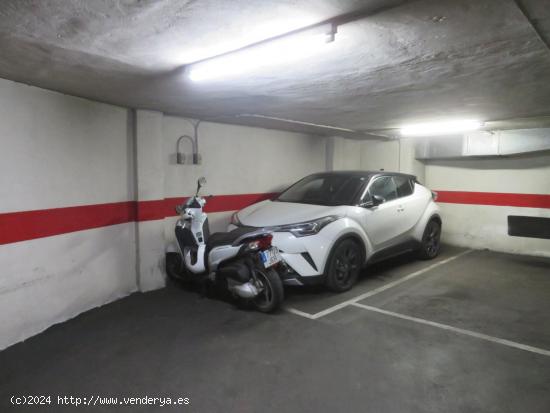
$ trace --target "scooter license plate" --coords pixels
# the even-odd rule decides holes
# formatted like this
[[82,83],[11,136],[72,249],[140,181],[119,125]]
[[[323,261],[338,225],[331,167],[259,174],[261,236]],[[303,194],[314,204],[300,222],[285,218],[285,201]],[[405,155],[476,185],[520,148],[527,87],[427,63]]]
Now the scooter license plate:
[[281,261],[282,261],[282,257],[279,251],[276,247],[272,247],[267,250],[263,251],[260,252],[260,258],[263,263],[265,268],[268,268],[276,264]]

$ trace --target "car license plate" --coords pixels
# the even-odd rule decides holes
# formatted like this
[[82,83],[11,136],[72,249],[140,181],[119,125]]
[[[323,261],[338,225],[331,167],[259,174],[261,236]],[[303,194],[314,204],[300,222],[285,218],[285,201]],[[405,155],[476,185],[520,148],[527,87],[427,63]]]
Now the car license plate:
[[260,256],[261,260],[263,263],[265,268],[268,268],[276,264],[281,261],[282,261],[282,257],[279,251],[276,247],[271,247],[270,249],[263,251],[260,252]]

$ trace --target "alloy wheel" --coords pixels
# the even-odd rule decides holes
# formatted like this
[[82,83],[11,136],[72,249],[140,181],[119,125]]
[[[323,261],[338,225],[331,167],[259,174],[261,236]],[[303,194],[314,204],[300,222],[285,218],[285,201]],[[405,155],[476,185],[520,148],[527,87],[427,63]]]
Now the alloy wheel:
[[440,239],[440,228],[438,224],[434,222],[431,225],[428,233],[426,237],[425,244],[426,251],[429,256],[433,256],[437,253],[439,249]]
[[350,281],[359,267],[359,255],[356,249],[350,245],[351,246],[346,246],[346,248],[338,252],[335,258],[335,269],[336,275],[335,279],[337,283],[341,286],[346,286]]

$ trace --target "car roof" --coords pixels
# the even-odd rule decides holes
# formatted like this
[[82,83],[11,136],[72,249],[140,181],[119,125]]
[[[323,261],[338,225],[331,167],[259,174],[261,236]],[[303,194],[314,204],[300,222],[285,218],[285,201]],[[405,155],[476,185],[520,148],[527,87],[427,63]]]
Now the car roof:
[[405,176],[409,178],[416,179],[415,175],[398,172],[387,171],[381,170],[376,171],[370,170],[346,170],[344,171],[335,171],[321,172],[310,175],[311,176],[346,176],[353,177],[357,176],[370,178],[377,175]]

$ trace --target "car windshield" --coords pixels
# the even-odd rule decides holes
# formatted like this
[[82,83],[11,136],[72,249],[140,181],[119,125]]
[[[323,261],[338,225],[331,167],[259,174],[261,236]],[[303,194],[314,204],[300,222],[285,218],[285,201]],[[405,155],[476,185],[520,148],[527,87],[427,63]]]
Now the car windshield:
[[279,195],[276,201],[301,203],[332,206],[341,205],[351,205],[367,178],[361,176],[331,175],[312,175],[301,180]]

